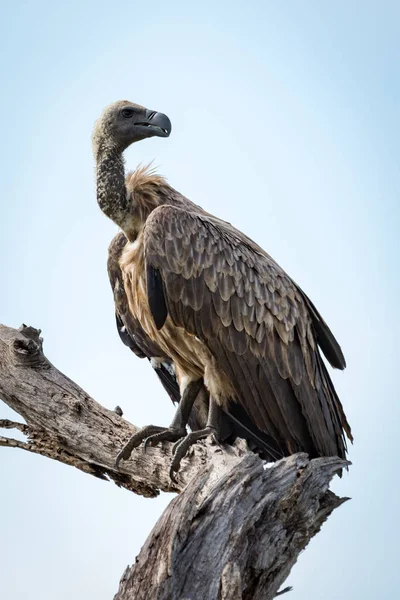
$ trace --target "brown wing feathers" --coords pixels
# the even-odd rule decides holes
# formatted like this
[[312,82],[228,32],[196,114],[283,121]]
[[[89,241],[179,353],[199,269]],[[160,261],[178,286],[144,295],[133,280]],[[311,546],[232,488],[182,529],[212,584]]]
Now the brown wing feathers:
[[157,329],[160,330],[164,324],[168,314],[166,303],[163,290],[163,285],[160,273],[158,269],[154,269],[150,264],[147,270],[147,288],[149,304]]
[[[133,318],[128,306],[128,302],[123,283],[122,273],[119,264],[119,260],[122,252],[127,242],[125,235],[121,232],[114,237],[108,249],[108,258],[107,267],[110,283],[114,294],[116,325],[121,341],[135,353],[138,357],[150,359],[156,357],[161,359],[165,358],[166,364],[168,364],[168,358],[164,357],[159,347],[150,340],[137,320]],[[162,363],[158,362],[157,366],[153,367],[156,372],[159,379],[173,402],[176,403],[180,401],[180,393],[179,386],[174,375]],[[198,428],[196,420],[192,420],[192,429]]]
[[[149,285],[149,306],[165,306],[175,324],[200,338],[208,347],[230,379],[236,391],[236,397],[231,400],[233,415],[236,403],[242,408],[257,427],[273,438],[286,454],[302,449],[313,455],[346,455],[343,428],[351,436],[349,427],[317,347],[317,341],[334,365],[344,367],[344,358],[334,337],[308,299],[275,262],[229,225],[216,219],[170,206],[162,206],[153,211],[146,223],[144,232],[146,263],[151,278],[156,270],[161,275],[162,285]],[[155,315],[159,320],[159,311],[155,310]]]
[[310,311],[311,316],[318,344],[322,350],[325,356],[333,368],[334,367],[343,370],[346,366],[346,362],[342,351],[339,345],[328,326],[315,307],[309,298],[302,291],[302,294]]

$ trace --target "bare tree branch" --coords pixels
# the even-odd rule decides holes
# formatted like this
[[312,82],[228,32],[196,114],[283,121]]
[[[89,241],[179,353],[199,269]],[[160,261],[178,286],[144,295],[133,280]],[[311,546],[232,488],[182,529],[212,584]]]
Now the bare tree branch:
[[16,429],[20,431],[26,435],[29,433],[29,427],[25,424],[17,422],[12,421],[8,419],[0,419],[0,428],[9,429]]
[[115,460],[118,451],[136,428],[122,418],[122,411],[111,411],[101,406],[77,385],[53,366],[43,354],[40,331],[24,325],[18,330],[0,325],[0,397],[26,420],[26,424],[3,419],[0,423],[2,429],[17,429],[27,436],[26,442],[0,436],[0,446],[19,448],[54,459],[148,497],[157,495],[160,490],[182,493],[171,502],[150,535],[134,565],[125,571],[115,600],[153,599],[162,600],[257,600],[274,598],[300,553],[333,510],[345,501],[328,490],[329,481],[336,472],[347,464],[337,458],[321,458],[310,461],[305,454],[297,454],[266,468],[242,441],[223,449],[209,441],[197,444],[183,462],[177,485],[169,479],[171,445],[166,443],[161,447],[135,450],[131,458],[116,469]]
[[213,465],[209,465],[190,482],[184,493],[172,501],[156,525],[132,567],[125,572],[114,600],[176,599],[211,600],[272,600],[288,575],[298,556],[332,511],[345,501],[327,490],[331,478],[344,464],[339,458],[321,458],[310,461],[305,454],[297,454],[276,463],[270,468],[264,469],[261,461],[255,455],[247,454],[218,480],[212,479]]
[[23,449],[31,451],[30,445],[28,443],[17,440],[12,438],[8,438],[1,436],[0,437],[0,446],[7,447],[14,447]]
[[[137,429],[115,412],[102,407],[75,383],[55,368],[43,354],[40,331],[23,325],[18,331],[0,324],[0,397],[26,420],[26,425],[14,426],[28,435],[28,443],[24,445],[13,445],[74,466],[97,477],[110,480],[138,494],[150,497],[157,495],[159,491],[180,492],[203,464],[216,455],[220,455],[221,469],[237,456],[242,456],[246,451],[245,447],[240,445],[222,453],[219,447],[209,442],[196,446],[183,464],[177,485],[169,479],[169,467],[171,459],[171,444],[165,443],[162,447],[150,448],[145,452],[140,448],[134,451],[130,460],[122,462],[118,471],[115,466],[116,455],[126,441]],[[3,423],[13,423],[4,419]]]

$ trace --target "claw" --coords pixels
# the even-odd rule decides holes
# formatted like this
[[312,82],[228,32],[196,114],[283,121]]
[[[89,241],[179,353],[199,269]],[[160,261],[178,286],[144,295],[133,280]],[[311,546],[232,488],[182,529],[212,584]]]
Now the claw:
[[149,446],[155,446],[159,443],[164,441],[175,442],[179,440],[185,436],[187,432],[185,428],[177,428],[177,429],[170,427],[150,436],[145,440],[144,445],[144,450]]
[[166,441],[175,442],[172,449],[173,458],[171,463],[169,475],[171,480],[175,483],[178,483],[175,474],[179,472],[181,461],[186,455],[190,447],[198,441],[207,437],[211,434],[217,440],[216,429],[210,425],[204,429],[192,432],[186,435],[186,428],[182,427],[176,428],[173,427],[165,428],[157,426],[149,425],[136,432],[128,441],[116,457],[116,467],[118,470],[121,460],[129,459],[133,449],[139,447],[144,440],[144,450],[150,446],[154,446],[161,442]]
[[149,425],[142,428],[133,435],[131,437],[122,449],[118,454],[116,458],[116,467],[118,470],[121,460],[127,460],[131,456],[132,450],[140,445],[142,441],[150,436],[164,431],[166,429],[158,426]]
[[180,466],[181,461],[186,455],[190,447],[198,441],[207,437],[211,434],[216,437],[216,429],[213,427],[206,427],[205,429],[196,431],[190,433],[185,437],[175,443],[172,449],[173,459],[171,463],[170,472],[170,477],[173,482],[177,483],[174,473],[178,473]]
[[175,473],[173,469],[172,465],[171,465],[169,473],[170,478],[173,483],[178,484],[178,482],[175,476]]
[[126,451],[126,447],[124,447],[118,454],[116,458],[115,464],[117,471],[119,468],[119,467],[121,460],[125,460],[128,459],[131,453],[132,452],[127,453]]

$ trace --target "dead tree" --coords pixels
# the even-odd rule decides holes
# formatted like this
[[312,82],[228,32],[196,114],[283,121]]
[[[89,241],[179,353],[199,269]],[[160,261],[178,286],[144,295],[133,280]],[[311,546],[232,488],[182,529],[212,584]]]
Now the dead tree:
[[171,445],[134,451],[131,458],[116,469],[115,458],[118,451],[136,429],[117,412],[108,410],[97,403],[75,383],[55,368],[43,354],[40,331],[24,325],[18,330],[0,325],[0,397],[25,420],[25,424],[0,419],[0,428],[21,430],[26,436],[25,441],[0,436],[0,446],[16,447],[45,456],[73,466],[85,472],[147,497],[156,496],[160,490],[180,493],[171,502],[149,536],[134,564],[123,573],[115,600],[267,600],[275,597],[301,552],[333,510],[347,499],[335,496],[328,488],[332,476],[348,463],[334,457],[309,460],[305,454],[297,454],[268,466],[248,450],[244,441],[223,449],[210,441],[197,444],[184,461],[176,484],[169,479]]

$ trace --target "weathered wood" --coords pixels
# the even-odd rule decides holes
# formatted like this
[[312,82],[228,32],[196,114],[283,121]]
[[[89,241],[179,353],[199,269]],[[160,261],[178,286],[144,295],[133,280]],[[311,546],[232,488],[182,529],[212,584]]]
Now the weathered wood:
[[111,411],[101,406],[76,384],[54,367],[43,354],[40,330],[24,326],[17,330],[0,325],[0,398],[25,419],[26,425],[23,431],[28,437],[26,443],[0,436],[0,446],[16,447],[45,456],[73,466],[98,478],[113,480],[116,484],[143,496],[154,497],[159,491],[180,492],[205,462],[216,454],[220,454],[220,461],[223,466],[246,451],[243,447],[234,447],[223,453],[220,448],[210,442],[199,444],[184,461],[177,485],[168,478],[172,445],[168,443],[156,448],[149,448],[144,453],[141,447],[134,451],[130,460],[122,462],[118,470],[115,465],[116,455],[127,440],[138,429],[120,416],[119,412]]
[[297,454],[268,467],[240,441],[231,447],[221,448],[209,441],[197,444],[183,462],[177,485],[169,479],[171,445],[166,443],[161,447],[135,450],[130,460],[115,469],[115,458],[119,449],[135,430],[120,414],[103,408],[78,386],[54,367],[43,354],[40,331],[24,326],[17,330],[0,325],[0,397],[26,420],[26,424],[0,419],[0,428],[19,430],[28,437],[26,442],[0,436],[0,446],[17,447],[69,464],[94,476],[109,480],[138,494],[153,496],[160,490],[182,492],[170,504],[156,525],[135,562],[123,575],[115,600],[268,600],[274,597],[301,552],[332,511],[347,499],[338,497],[328,490],[329,480],[347,463],[337,458],[321,458],[310,461],[305,454]]
[[288,575],[298,556],[332,511],[345,501],[327,490],[331,478],[344,463],[338,458],[322,458],[309,461],[305,454],[294,455],[265,469],[260,459],[248,453],[217,481],[211,479],[213,468],[212,463],[190,482],[184,493],[172,501],[156,525],[133,566],[125,571],[114,600],[146,600],[150,598],[160,600],[268,600],[273,598]]

